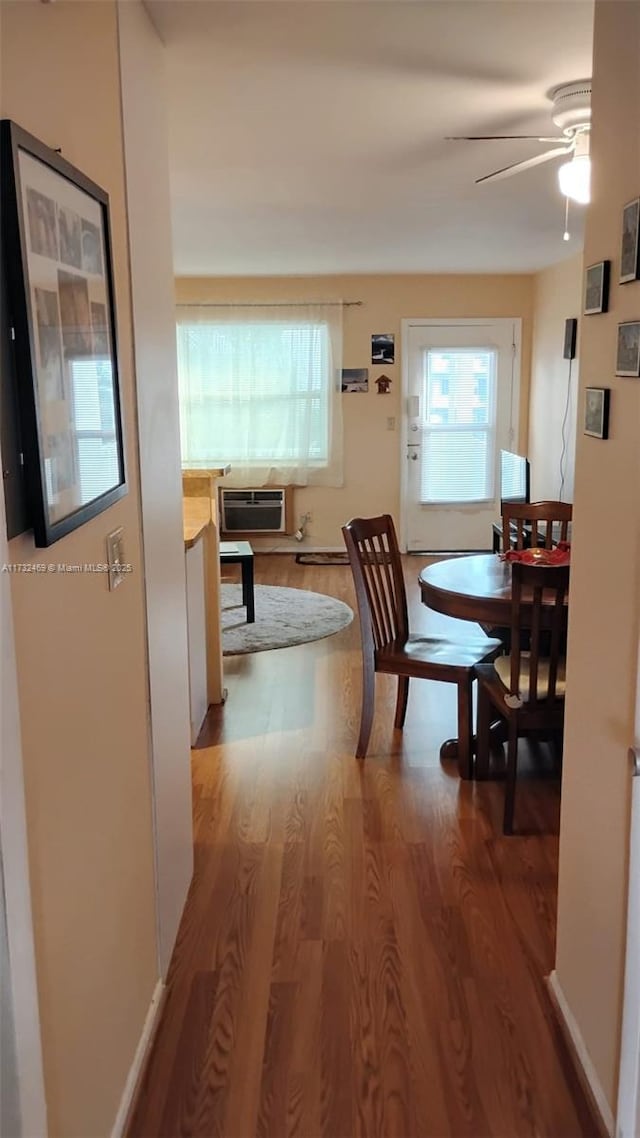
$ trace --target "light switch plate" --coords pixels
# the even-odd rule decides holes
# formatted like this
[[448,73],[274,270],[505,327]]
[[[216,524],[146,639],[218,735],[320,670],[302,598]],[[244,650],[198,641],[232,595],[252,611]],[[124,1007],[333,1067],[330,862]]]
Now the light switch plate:
[[126,563],[124,553],[123,526],[106,535],[107,562],[109,567],[108,577],[110,591],[116,588],[125,580],[125,571],[124,567]]

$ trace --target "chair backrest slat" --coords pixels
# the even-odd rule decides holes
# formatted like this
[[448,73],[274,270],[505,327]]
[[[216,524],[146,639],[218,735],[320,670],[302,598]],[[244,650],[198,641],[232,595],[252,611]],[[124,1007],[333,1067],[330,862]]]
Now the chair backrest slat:
[[378,646],[392,638],[391,616],[388,610],[384,589],[380,577],[379,565],[381,554],[380,544],[375,535],[362,541],[362,547],[364,574],[373,616],[376,644]]
[[[525,624],[523,617],[523,605],[530,607],[530,617],[527,621],[526,632],[528,636],[529,674],[529,710],[552,703],[557,699],[558,664],[562,651],[567,625],[568,608],[566,601],[569,585],[570,565],[557,566],[533,565],[515,562],[511,564],[512,578],[511,674],[510,683],[511,694],[518,695],[518,682],[521,670]],[[548,679],[541,689],[539,683],[541,658],[545,661]]]
[[[535,547],[543,546],[550,549],[555,541],[568,541],[568,526],[572,519],[572,504],[556,501],[541,501],[529,504],[504,502],[502,508],[502,529],[503,551],[513,548],[524,549],[527,543],[527,526],[531,526],[530,546]],[[544,531],[541,527],[540,523],[544,523]]]
[[404,643],[408,635],[408,615],[405,588],[401,562],[393,520],[389,514],[373,518],[356,518],[347,523],[342,530],[354,579],[364,646],[369,636],[372,650],[377,651],[394,642]]

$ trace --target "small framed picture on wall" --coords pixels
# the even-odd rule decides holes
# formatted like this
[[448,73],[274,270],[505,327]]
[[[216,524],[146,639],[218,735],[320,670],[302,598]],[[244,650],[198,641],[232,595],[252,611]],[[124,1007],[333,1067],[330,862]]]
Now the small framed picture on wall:
[[610,390],[587,387],[585,393],[585,406],[584,433],[595,438],[608,439],[608,427]]
[[623,214],[621,249],[620,283],[626,283],[637,280],[640,276],[640,197],[624,205]]
[[394,334],[387,333],[385,334],[373,334],[371,337],[371,364],[393,364],[395,361],[395,343]]
[[608,309],[608,301],[610,270],[610,260],[605,260],[588,267],[585,274],[584,315],[606,313]]
[[616,375],[624,377],[640,377],[640,321],[629,321],[618,324],[616,364]]

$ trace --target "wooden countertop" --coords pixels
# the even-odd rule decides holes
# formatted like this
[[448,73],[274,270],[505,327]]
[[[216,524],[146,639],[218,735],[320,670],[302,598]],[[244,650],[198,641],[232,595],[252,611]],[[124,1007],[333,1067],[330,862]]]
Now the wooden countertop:
[[183,529],[185,549],[191,548],[199,540],[208,524],[217,522],[217,504],[215,482],[230,472],[230,464],[213,467],[204,465],[200,468],[182,469],[183,501]]
[[182,477],[200,477],[204,475],[210,475],[216,478],[224,477],[230,473],[231,468],[230,464],[219,466],[209,466],[182,468]]
[[183,498],[183,532],[185,549],[192,548],[200,538],[206,528],[212,522],[210,500],[203,498]]

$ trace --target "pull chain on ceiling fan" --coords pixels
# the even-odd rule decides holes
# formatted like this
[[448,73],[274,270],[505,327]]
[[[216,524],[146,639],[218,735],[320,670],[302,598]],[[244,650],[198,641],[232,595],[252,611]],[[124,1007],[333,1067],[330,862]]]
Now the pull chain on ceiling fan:
[[554,125],[563,132],[559,136],[513,135],[450,136],[447,141],[529,141],[535,143],[558,143],[555,147],[525,160],[510,164],[475,180],[476,184],[503,179],[561,156],[568,158],[558,169],[559,187],[566,199],[586,205],[590,199],[590,160],[589,151],[591,116],[591,79],[561,85],[548,93],[553,105],[551,115]]

